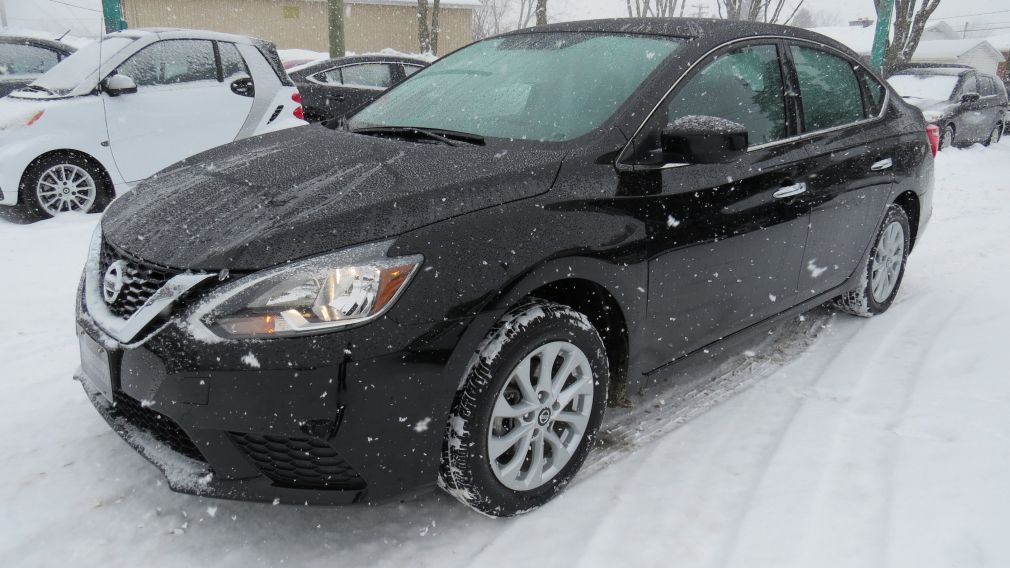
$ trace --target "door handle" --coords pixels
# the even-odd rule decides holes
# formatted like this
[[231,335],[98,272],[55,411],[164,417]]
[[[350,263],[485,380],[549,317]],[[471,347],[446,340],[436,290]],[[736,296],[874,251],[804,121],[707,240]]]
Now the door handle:
[[871,166],[871,171],[881,171],[891,169],[893,166],[893,161],[890,157],[876,162]]
[[247,77],[243,77],[238,79],[231,83],[230,87],[232,92],[237,95],[247,97],[255,97],[255,88],[253,80]]
[[796,196],[806,192],[808,188],[805,182],[795,184],[783,187],[774,193],[773,198],[780,199]]

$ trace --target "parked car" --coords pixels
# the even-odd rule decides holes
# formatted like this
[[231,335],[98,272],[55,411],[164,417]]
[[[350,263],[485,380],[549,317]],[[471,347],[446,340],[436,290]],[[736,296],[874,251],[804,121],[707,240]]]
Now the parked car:
[[259,134],[303,125],[299,94],[282,68],[272,44],[239,36],[188,30],[131,30],[111,34],[71,55],[28,86],[0,100],[0,205],[17,206],[25,217],[42,218],[70,211],[100,211],[115,195],[173,163],[216,146]]
[[941,148],[956,146],[966,146],[980,142],[987,145],[999,142],[1010,121],[1007,90],[997,77],[963,66],[946,66],[942,67],[914,67],[906,69],[890,77],[889,82],[904,99],[922,110],[927,121],[941,130]]
[[384,55],[366,55],[332,59],[291,72],[290,76],[302,94],[306,120],[313,122],[342,117],[378,98],[384,91],[429,65],[425,59]]
[[30,37],[0,35],[0,98],[28,84],[76,51],[72,46],[56,41]]
[[236,142],[180,164],[112,203],[95,233],[78,297],[83,386],[96,408],[126,440],[166,472],[171,489],[209,496],[299,504],[385,502],[438,485],[488,516],[509,516],[533,509],[558,494],[579,470],[599,431],[609,398],[685,372],[692,364],[749,348],[772,326],[830,300],[856,316],[882,315],[895,300],[908,258],[931,216],[935,143],[919,110],[900,99],[853,52],[829,38],[797,28],[730,21],[683,19],[624,19],[545,25],[480,41],[446,57],[389,91],[338,128],[308,128]]

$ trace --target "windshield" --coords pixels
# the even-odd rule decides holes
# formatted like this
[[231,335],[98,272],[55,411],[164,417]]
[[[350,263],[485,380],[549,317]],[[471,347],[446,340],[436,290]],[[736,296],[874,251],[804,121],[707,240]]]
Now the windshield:
[[958,77],[950,75],[928,75],[903,74],[892,76],[888,81],[903,98],[912,98],[925,100],[942,101],[950,99],[958,81]]
[[551,141],[567,141],[592,131],[610,118],[656,68],[681,45],[677,39],[573,33],[516,35],[480,42],[438,61],[357,114],[350,123],[350,128],[405,126],[461,132],[490,137]]
[[107,60],[133,42],[136,38],[124,37],[111,37],[99,42],[95,42],[84,47],[65,59],[36,80],[33,84],[57,95],[67,94],[79,85],[90,76],[98,71],[101,63]]

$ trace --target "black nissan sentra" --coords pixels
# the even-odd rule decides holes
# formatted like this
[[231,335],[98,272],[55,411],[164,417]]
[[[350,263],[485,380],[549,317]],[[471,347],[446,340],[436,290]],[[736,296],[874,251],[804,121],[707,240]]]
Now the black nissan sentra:
[[857,316],[885,313],[897,294],[907,259],[931,215],[935,136],[929,136],[921,113],[896,96],[849,50],[829,39],[800,29],[735,22],[679,19],[597,21],[545,26],[488,39],[451,54],[398,86],[338,127],[305,127],[238,142],[179,163],[112,203],[96,232],[79,294],[78,317],[84,387],[95,406],[125,439],[165,472],[173,489],[207,496],[298,504],[379,503],[440,487],[489,516],[511,516],[547,503],[573,479],[594,443],[609,404],[660,379],[682,377],[691,363],[741,352],[741,339],[828,301]]

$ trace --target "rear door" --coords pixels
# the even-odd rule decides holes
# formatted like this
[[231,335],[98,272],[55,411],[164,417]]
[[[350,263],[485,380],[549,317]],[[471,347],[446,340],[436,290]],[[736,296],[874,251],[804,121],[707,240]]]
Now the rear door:
[[[207,40],[180,39],[159,41],[144,48],[124,62],[116,71],[133,79],[139,87],[137,93],[112,97],[103,94],[111,149],[123,178],[129,182],[139,181],[180,160],[234,140],[249,114],[253,99],[248,93],[236,92],[234,83],[248,73],[234,45],[222,43],[220,47]],[[225,64],[221,65],[217,55],[220,48]]]
[[899,159],[899,134],[886,118],[886,89],[857,62],[827,48],[805,43],[791,43],[789,50],[798,82],[801,123],[812,157],[807,193],[797,197],[811,208],[811,218],[798,285],[798,301],[803,301],[838,287],[854,273],[880,221],[891,190],[895,165]]
[[979,74],[977,78],[982,105],[982,111],[985,115],[985,122],[981,139],[987,140],[993,129],[1000,123],[1003,110],[1003,101],[994,79],[988,76]]
[[751,147],[738,163],[695,165],[660,164],[638,166],[640,182],[648,195],[641,197],[650,243],[648,302],[648,331],[654,342],[646,356],[654,366],[660,366],[791,307],[796,294],[796,278],[804,248],[809,211],[803,203],[783,197],[803,187],[807,154],[802,141],[790,140],[795,133],[792,104],[785,95],[787,84],[780,57],[780,45],[772,40],[731,48],[704,62],[660,108],[639,147],[656,147],[656,133],[670,122],[686,116],[716,116],[747,126]]

